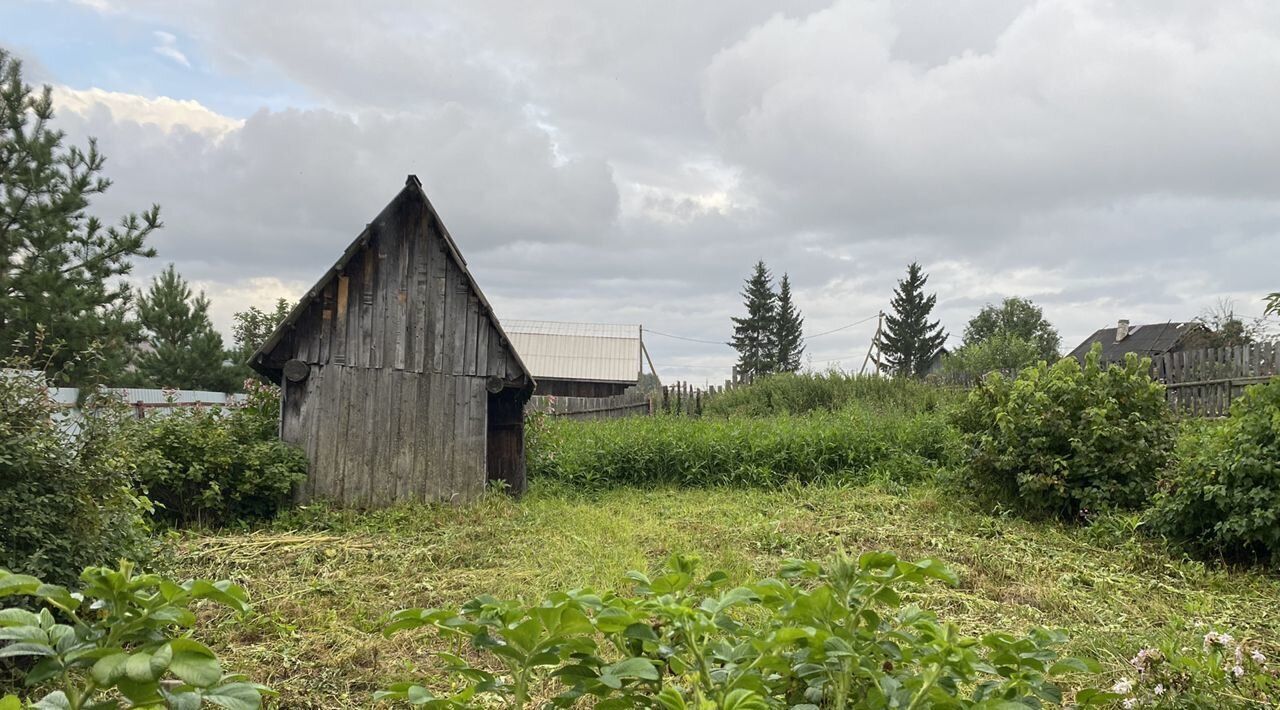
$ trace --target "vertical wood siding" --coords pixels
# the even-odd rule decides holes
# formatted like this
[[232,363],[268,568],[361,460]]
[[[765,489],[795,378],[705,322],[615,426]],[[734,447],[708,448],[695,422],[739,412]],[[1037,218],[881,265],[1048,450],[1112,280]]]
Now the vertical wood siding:
[[461,267],[450,254],[438,225],[423,201],[401,198],[365,231],[363,245],[313,299],[270,357],[278,363],[293,357],[311,365],[309,377],[301,383],[285,382],[282,438],[303,447],[311,464],[310,476],[297,493],[302,500],[324,498],[355,506],[376,506],[407,499],[458,501],[470,500],[483,492],[487,479],[489,376],[523,384],[524,374]]

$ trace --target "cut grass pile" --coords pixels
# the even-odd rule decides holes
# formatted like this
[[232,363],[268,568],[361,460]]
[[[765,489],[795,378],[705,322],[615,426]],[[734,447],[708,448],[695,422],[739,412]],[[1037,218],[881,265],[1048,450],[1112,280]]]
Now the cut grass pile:
[[531,601],[551,591],[587,586],[602,590],[627,588],[622,575],[629,569],[654,570],[674,551],[699,554],[705,571],[723,568],[736,583],[776,574],[780,561],[790,557],[824,559],[839,551],[891,550],[906,558],[935,557],[952,567],[962,580],[956,589],[932,584],[909,598],[972,635],[994,629],[1017,631],[1036,625],[1065,628],[1073,637],[1068,652],[1097,659],[1108,669],[1107,684],[1124,674],[1128,659],[1141,647],[1172,636],[1194,646],[1209,626],[1274,647],[1280,631],[1280,580],[1252,572],[1220,569],[1177,558],[1126,535],[1124,525],[1099,525],[1089,531],[1026,521],[973,508],[946,490],[930,487],[795,485],[776,490],[713,488],[679,490],[620,488],[582,496],[542,483],[520,502],[496,495],[466,507],[417,506],[363,514],[304,509],[277,523],[279,532],[188,534],[170,539],[158,571],[182,577],[230,578],[244,585],[256,607],[256,616],[240,623],[222,616],[203,618],[199,637],[210,642],[229,667],[281,691],[281,708],[372,707],[373,690],[432,666],[426,640],[408,633],[386,640],[378,632],[381,616],[400,607],[456,605],[480,593]]

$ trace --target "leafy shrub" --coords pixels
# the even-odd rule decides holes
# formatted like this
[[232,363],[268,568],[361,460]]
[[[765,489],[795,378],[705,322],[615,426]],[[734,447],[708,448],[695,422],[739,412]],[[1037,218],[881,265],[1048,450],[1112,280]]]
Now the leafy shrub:
[[121,434],[127,415],[107,399],[92,396],[82,407],[85,416],[76,435],[71,432],[49,393],[50,384],[43,373],[32,370],[27,361],[11,363],[11,369],[0,369],[0,566],[57,582],[72,581],[83,567],[111,562],[121,557],[139,558],[146,555],[145,501],[134,494],[134,476]]
[[1179,441],[1177,464],[1169,478],[1163,481],[1150,518],[1155,530],[1197,552],[1239,559],[1280,562],[1280,379],[1251,387],[1233,404],[1226,422],[1188,427]]
[[[245,614],[249,608],[242,589],[228,582],[190,581],[180,584],[151,574],[137,575],[129,562],[116,569],[92,567],[81,573],[82,590],[73,596],[65,587],[43,583],[36,578],[0,570],[0,598],[17,595],[35,598],[42,607],[36,612],[17,607],[0,609],[0,642],[0,657],[28,657],[37,661],[26,672],[25,685],[52,687],[34,707],[44,710],[115,710],[121,708],[197,708],[207,704],[239,710],[260,707],[265,687],[244,681],[240,676],[225,675],[214,652],[180,632],[196,623],[191,607],[196,600],[207,600]],[[17,708],[15,695],[0,700]]]
[[1043,362],[1025,369],[1013,380],[997,374],[989,375],[956,412],[955,420],[971,449],[971,484],[1011,500],[1023,512],[1073,517],[1090,511],[1137,507],[1149,500],[1157,475],[1169,459],[1175,432],[1162,387],[1149,376],[1149,361],[1130,355],[1124,365],[1099,366],[1100,349],[1095,347],[1082,366],[1070,357],[1049,366]]
[[948,355],[943,361],[943,371],[950,375],[963,375],[982,376],[991,372],[1012,372],[1035,363],[1040,359],[1040,346],[1032,341],[1015,334],[998,332],[983,340],[965,344]]
[[1132,676],[1119,679],[1111,689],[1110,695],[1128,707],[1161,708],[1276,707],[1280,699],[1280,670],[1256,644],[1237,640],[1230,634],[1211,631],[1193,646],[1170,642],[1139,650],[1129,663],[1133,670]]
[[958,397],[953,392],[912,379],[857,375],[832,370],[822,373],[782,373],[763,377],[748,385],[731,389],[709,398],[704,405],[704,414],[723,416],[766,416],[780,414],[802,414],[821,411],[831,412],[853,407],[879,412],[906,413],[932,412]]
[[697,578],[695,559],[676,555],[656,577],[630,572],[636,595],[599,594],[583,589],[551,594],[531,607],[482,595],[457,610],[408,609],[394,614],[384,633],[427,627],[487,662],[478,668],[458,654],[437,654],[451,683],[439,683],[434,690],[414,682],[397,683],[374,697],[428,707],[525,707],[536,690],[553,707],[570,707],[587,700],[596,707],[720,708],[819,707],[842,708],[1029,707],[1061,702],[1063,694],[1053,679],[1065,673],[1095,671],[1097,666],[1075,659],[1058,659],[1055,648],[1066,639],[1060,633],[1036,629],[1021,638],[997,631],[973,639],[916,607],[902,607],[902,592],[931,579],[955,583],[955,575],[935,561],[905,562],[888,553],[867,553],[854,560],[841,557],[828,566],[802,561],[787,562],[779,576],[729,590],[723,571]]
[[279,440],[277,435],[278,389],[252,380],[246,382],[247,402],[235,407],[187,407],[145,420],[137,427],[135,445],[140,483],[158,507],[157,515],[173,523],[227,524],[236,521],[272,517],[287,501],[294,486],[306,477],[307,461],[302,451]]
[[646,485],[749,485],[776,486],[784,483],[858,477],[865,479],[879,472],[897,480],[911,479],[952,459],[959,443],[941,415],[882,417],[853,411],[793,417],[745,418],[690,418],[661,416],[595,421],[572,421],[549,418],[530,428],[527,447],[530,476],[554,479],[584,488],[621,484]]

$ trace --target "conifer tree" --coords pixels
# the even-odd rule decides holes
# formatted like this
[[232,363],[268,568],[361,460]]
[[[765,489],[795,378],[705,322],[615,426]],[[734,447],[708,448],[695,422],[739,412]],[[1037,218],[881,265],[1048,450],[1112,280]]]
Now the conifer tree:
[[752,275],[746,280],[743,294],[746,316],[742,318],[734,317],[734,333],[730,344],[739,352],[738,372],[745,377],[752,378],[773,372],[777,361],[777,353],[775,340],[777,308],[777,298],[772,288],[771,275],[761,259],[756,263]]
[[910,377],[921,377],[926,373],[929,363],[943,345],[946,336],[938,321],[929,322],[928,318],[936,302],[936,294],[925,295],[923,290],[928,278],[918,263],[913,262],[908,266],[907,278],[900,280],[891,303],[893,313],[886,316],[881,348],[885,363],[894,374]]
[[776,360],[775,369],[779,372],[795,372],[799,370],[804,349],[803,338],[803,319],[792,298],[789,276],[784,272],[777,297],[777,310],[775,333]]
[[214,328],[208,316],[209,301],[203,293],[193,296],[190,287],[172,265],[154,279],[148,291],[139,295],[137,307],[139,322],[145,335],[145,345],[137,360],[138,381],[147,386],[220,391],[236,389],[235,374],[227,365],[221,336]]
[[[86,211],[92,198],[108,190],[111,182],[100,175],[105,160],[91,139],[86,150],[63,146],[64,134],[49,127],[54,114],[50,86],[37,93],[22,80],[21,63],[0,49],[0,359],[16,356],[49,356],[48,346],[56,346],[49,365],[61,382],[81,385],[110,380],[123,366],[138,332],[128,316],[132,290],[118,278],[131,272],[134,257],[152,257],[155,251],[145,245],[148,234],[161,227],[158,207],[122,218],[118,226],[106,228]],[[99,361],[97,373],[90,373],[80,355],[95,348],[107,358]],[[36,353],[43,336],[46,352]],[[103,363],[116,372],[102,372]]]

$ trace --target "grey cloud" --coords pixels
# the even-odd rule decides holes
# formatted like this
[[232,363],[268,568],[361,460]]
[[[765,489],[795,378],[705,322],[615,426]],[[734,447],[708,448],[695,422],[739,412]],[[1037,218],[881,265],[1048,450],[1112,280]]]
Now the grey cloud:
[[[101,113],[62,118],[74,135],[99,134],[117,187],[96,209],[105,216],[160,201],[168,224],[156,246],[191,276],[226,285],[258,277],[305,284],[317,276],[412,171],[418,174],[500,313],[513,317],[640,322],[652,329],[716,341],[728,335],[743,277],[756,257],[793,276],[811,333],[843,325],[883,309],[907,261],[923,261],[940,296],[938,315],[956,335],[980,304],[1016,293],[1040,302],[1069,344],[1120,316],[1140,321],[1190,318],[1220,295],[1247,302],[1276,287],[1272,265],[1280,259],[1280,84],[1280,10],[1262,2],[939,2],[931,0],[698,3],[305,3],[199,2],[176,7],[153,0],[121,0],[121,16],[171,27],[218,71],[242,77],[281,76],[318,109],[257,112],[220,140],[200,132],[142,126]],[[727,348],[653,336],[650,347],[668,376],[723,379],[733,358]],[[856,368],[874,322],[810,342],[816,365],[838,356]]]

